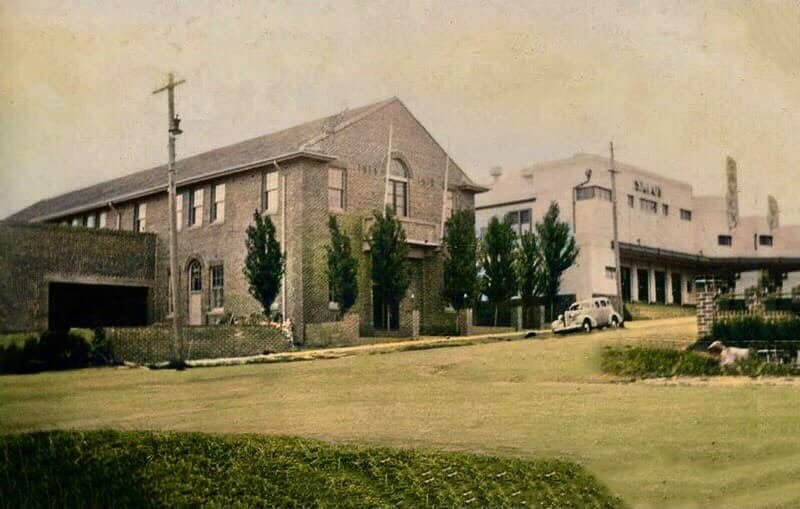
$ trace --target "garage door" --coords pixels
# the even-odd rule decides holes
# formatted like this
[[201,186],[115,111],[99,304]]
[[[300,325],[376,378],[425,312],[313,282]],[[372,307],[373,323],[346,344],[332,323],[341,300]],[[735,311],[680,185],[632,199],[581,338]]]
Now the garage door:
[[48,311],[48,325],[51,330],[64,329],[71,327],[128,326],[147,325],[147,303],[148,287],[59,283],[51,282],[49,286]]

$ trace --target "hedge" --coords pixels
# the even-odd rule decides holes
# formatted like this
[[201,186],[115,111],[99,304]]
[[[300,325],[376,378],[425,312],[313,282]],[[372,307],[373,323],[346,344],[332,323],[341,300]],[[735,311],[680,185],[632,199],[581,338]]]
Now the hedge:
[[95,365],[111,364],[111,357],[108,343],[100,328],[93,335],[74,330],[67,332],[59,332],[47,331],[29,338],[22,344],[12,343],[0,348],[0,373],[13,374],[33,373],[50,370],[74,369]]

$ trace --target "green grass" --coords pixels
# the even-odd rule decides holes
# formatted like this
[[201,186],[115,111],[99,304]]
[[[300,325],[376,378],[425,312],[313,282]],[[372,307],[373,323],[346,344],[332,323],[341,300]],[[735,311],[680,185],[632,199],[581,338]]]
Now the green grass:
[[673,304],[668,305],[662,304],[655,304],[636,302],[628,302],[624,305],[630,313],[633,320],[644,320],[663,319],[683,317],[696,316],[696,308],[693,306],[684,306]]
[[530,459],[559,458],[581,464],[632,507],[799,507],[800,495],[800,387],[771,381],[767,384],[744,377],[716,377],[705,383],[629,382],[601,373],[601,355],[604,345],[654,345],[684,347],[696,340],[695,320],[631,322],[623,329],[540,339],[499,342],[464,347],[347,357],[341,359],[173,371],[118,368],[100,368],[0,377],[0,433],[55,429],[96,429],[192,431],[302,436],[335,443],[466,452]]
[[531,461],[464,454],[332,445],[313,440],[245,435],[213,435],[194,433],[171,433],[96,431],[88,432],[52,432],[5,436],[0,441],[0,450],[7,461],[0,464],[0,501],[7,507],[47,506],[140,507],[242,506],[255,507],[422,507],[619,507],[623,505],[582,468],[566,461]]

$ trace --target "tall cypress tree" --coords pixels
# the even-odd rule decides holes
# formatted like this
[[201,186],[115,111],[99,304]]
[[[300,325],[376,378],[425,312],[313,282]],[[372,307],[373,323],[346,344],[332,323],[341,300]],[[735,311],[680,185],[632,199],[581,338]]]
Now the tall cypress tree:
[[[475,234],[475,226],[474,213],[470,210],[465,209],[456,211],[447,221],[444,242],[445,251],[443,296],[450,305],[458,312],[465,308],[469,307],[476,297],[477,287],[477,240]],[[462,332],[459,326],[458,333]]]
[[516,234],[507,222],[500,222],[496,217],[492,217],[481,243],[480,264],[483,271],[481,279],[481,291],[488,299],[494,308],[494,325],[497,325],[499,307],[507,303],[517,292],[517,283],[514,268],[514,259]]
[[331,237],[331,244],[326,246],[327,254],[327,270],[332,298],[339,306],[340,315],[343,316],[354,304],[358,295],[357,272],[358,262],[352,255],[349,238],[341,232],[336,217],[332,215],[329,219],[328,225]]
[[540,250],[542,254],[542,267],[543,289],[549,303],[549,312],[551,321],[556,313],[555,308],[556,300],[560,290],[560,283],[563,272],[574,264],[579,252],[568,224],[561,221],[559,217],[560,211],[557,202],[552,202],[542,222],[536,224],[536,231],[540,244]]
[[390,309],[393,304],[399,304],[406,292],[410,282],[409,276],[408,249],[406,242],[406,237],[401,224],[387,206],[385,213],[374,212],[374,221],[370,229],[368,237],[371,253],[371,276],[377,296],[383,304],[385,325],[388,331],[390,325]]
[[515,270],[517,277],[520,296],[524,307],[528,308],[534,304],[537,299],[543,296],[544,284],[542,265],[542,254],[540,248],[540,243],[535,232],[526,232],[521,235],[520,240],[515,259]]
[[276,238],[274,225],[269,216],[263,216],[256,210],[253,216],[253,224],[247,227],[245,244],[247,253],[243,273],[249,285],[249,292],[262,306],[264,312],[268,317],[270,308],[280,290],[285,261],[280,244]]

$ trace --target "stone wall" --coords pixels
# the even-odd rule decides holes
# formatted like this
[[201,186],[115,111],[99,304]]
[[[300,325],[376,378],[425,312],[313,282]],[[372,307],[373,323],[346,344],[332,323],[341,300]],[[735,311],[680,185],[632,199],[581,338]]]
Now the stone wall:
[[68,227],[44,224],[21,225],[0,223],[0,331],[27,330],[45,330],[48,324],[48,287],[50,282],[122,285],[152,287],[155,279],[156,236],[147,234],[141,235],[128,232]]
[[305,346],[315,347],[349,346],[359,344],[359,314],[354,312],[350,312],[340,321],[323,322],[306,324],[305,329]]
[[[291,342],[281,329],[263,325],[218,325],[189,327],[184,328],[184,338],[187,351],[186,360],[216,358],[239,357],[286,351],[291,349]],[[147,364],[168,361],[173,358],[172,328],[164,326],[152,326],[148,327],[134,327],[106,328],[105,333],[111,344],[114,360],[118,362],[132,362],[142,364]]]

